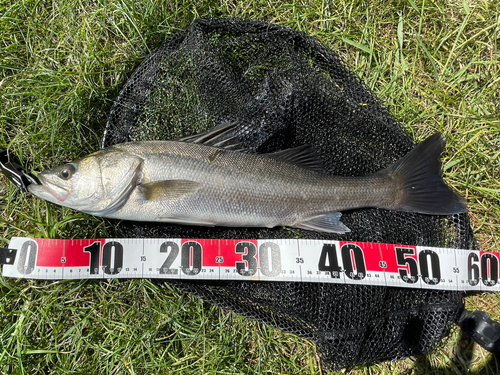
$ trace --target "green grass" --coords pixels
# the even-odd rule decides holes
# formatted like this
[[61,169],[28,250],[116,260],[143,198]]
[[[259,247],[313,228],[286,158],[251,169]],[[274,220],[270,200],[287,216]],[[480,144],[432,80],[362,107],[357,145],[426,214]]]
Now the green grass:
[[[482,250],[500,249],[500,1],[477,0],[460,1],[400,0],[383,2],[310,0],[274,2],[262,1],[148,1],[140,0],[76,1],[11,1],[0,1],[0,146],[19,156],[28,169],[41,170],[96,150],[112,101],[137,64],[161,41],[187,26],[198,16],[237,16],[273,22],[312,34],[336,51],[419,140],[439,130],[449,138],[444,157],[446,179],[467,199],[474,230]],[[123,281],[39,282],[0,278],[0,374],[52,374],[240,373],[305,374],[320,372],[318,354],[311,343],[224,311],[180,293],[165,283],[142,280]],[[58,238],[106,237],[108,222],[39,201],[14,189],[0,176],[1,245],[5,246],[13,235]],[[496,374],[500,370],[493,357],[461,336],[457,328],[432,355],[352,370],[354,374],[396,373],[401,374],[457,374],[461,373]],[[467,296],[467,308],[483,309],[500,321],[500,298],[499,294]]]

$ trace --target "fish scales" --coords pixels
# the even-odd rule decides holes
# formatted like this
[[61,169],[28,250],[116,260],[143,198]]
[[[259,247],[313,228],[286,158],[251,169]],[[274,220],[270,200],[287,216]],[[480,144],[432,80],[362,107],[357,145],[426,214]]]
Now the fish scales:
[[[167,221],[176,218],[185,220],[189,217],[194,217],[203,222],[212,222],[227,226],[264,226],[293,225],[320,214],[367,206],[390,204],[392,199],[383,199],[394,195],[394,183],[387,178],[373,177],[340,177],[317,173],[264,155],[244,154],[195,144],[163,141],[158,142],[134,142],[115,147],[138,156],[144,160],[143,173],[147,182],[166,180],[187,180],[199,182],[203,185],[198,191],[182,198],[166,199],[159,201],[144,201],[139,192],[132,193],[128,203],[108,217],[138,220],[137,211],[140,213],[140,220],[149,221]],[[136,210],[136,205],[140,206],[141,210]]]

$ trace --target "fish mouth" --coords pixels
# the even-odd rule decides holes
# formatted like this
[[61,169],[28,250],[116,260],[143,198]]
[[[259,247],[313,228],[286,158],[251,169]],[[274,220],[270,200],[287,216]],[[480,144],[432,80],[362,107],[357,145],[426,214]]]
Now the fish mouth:
[[69,191],[68,190],[58,186],[50,183],[43,178],[43,176],[37,176],[42,184],[30,184],[27,189],[33,194],[39,198],[58,204],[62,204],[66,200],[69,195]]

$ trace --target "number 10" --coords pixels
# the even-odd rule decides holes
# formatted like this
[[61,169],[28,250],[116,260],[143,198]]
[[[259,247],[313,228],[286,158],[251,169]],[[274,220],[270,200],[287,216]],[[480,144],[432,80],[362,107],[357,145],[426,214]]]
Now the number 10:
[[[112,241],[105,244],[102,249],[102,267],[105,274],[111,275],[118,274],[121,270],[123,266],[123,246],[118,242]],[[84,248],[84,252],[90,253],[90,274],[99,274],[100,259],[101,251],[101,242],[98,241]]]

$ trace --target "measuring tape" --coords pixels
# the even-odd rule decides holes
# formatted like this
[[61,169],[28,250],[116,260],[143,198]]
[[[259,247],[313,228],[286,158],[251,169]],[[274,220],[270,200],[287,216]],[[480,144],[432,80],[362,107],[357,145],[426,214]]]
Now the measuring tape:
[[103,239],[61,240],[15,237],[10,240],[9,249],[2,249],[3,276],[32,279],[53,280],[125,278],[149,278],[189,280],[314,282],[464,291],[500,291],[499,276],[499,254],[483,251],[377,243],[298,239],[241,240],[203,239]]

